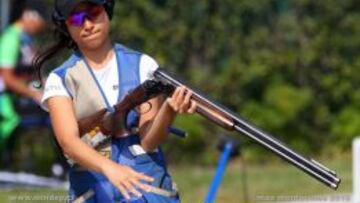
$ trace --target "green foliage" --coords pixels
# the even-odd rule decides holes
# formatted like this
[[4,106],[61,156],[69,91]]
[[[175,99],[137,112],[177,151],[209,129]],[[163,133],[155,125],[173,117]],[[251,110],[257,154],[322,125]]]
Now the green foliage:
[[[262,1],[233,0],[215,1],[210,0],[190,1],[160,0],[145,1],[137,0],[126,0],[118,2],[116,15],[114,19],[114,35],[116,39],[148,53],[158,60],[160,64],[184,77],[192,84],[262,128],[277,135],[282,140],[303,151],[318,151],[335,142],[345,149],[349,148],[352,138],[359,134],[360,97],[358,91],[360,77],[357,73],[360,69],[360,23],[359,6],[355,0],[339,1],[335,0],[315,1],[308,0],[292,1],[280,0]],[[187,151],[197,150],[213,143],[205,132],[210,124],[206,122],[190,122],[183,122],[185,130],[194,131],[188,139],[177,146]],[[218,134],[218,129],[214,128],[213,134]]]
[[339,114],[337,118],[334,119],[334,124],[331,129],[331,132],[334,137],[334,141],[336,141],[336,144],[340,145],[343,147],[350,146],[353,138],[360,135],[360,112],[359,108],[351,106],[347,107],[345,107]]
[[200,161],[205,164],[214,163],[216,162],[216,156],[213,156],[213,153],[207,153],[211,151],[217,152],[214,150],[209,150],[213,145],[217,139],[216,134],[210,129],[204,129],[203,124],[204,120],[197,116],[185,116],[177,118],[173,126],[174,126],[183,130],[188,134],[188,138],[181,138],[171,135],[171,139],[168,140],[169,144],[164,145],[164,149],[167,155],[171,157],[171,163],[185,162],[190,163]]
[[[114,40],[151,55],[163,66],[184,78],[191,84],[268,132],[301,151],[311,153],[322,151],[326,146],[339,145],[343,149],[349,149],[352,138],[358,135],[360,130],[360,95],[358,91],[360,79],[360,4],[354,0],[324,0],[320,1],[306,0],[291,1],[287,0],[224,0],[220,1],[208,0],[189,1],[161,0],[117,0],[115,15],[112,21],[112,35]],[[195,116],[177,118],[177,126],[189,132],[189,138],[183,139],[172,138],[166,150],[175,160],[203,158],[207,162],[212,162],[210,157],[203,154],[213,150],[220,130],[209,123]]]
[[37,128],[30,130],[26,129],[19,134],[15,145],[14,156],[15,158],[14,163],[11,164],[11,169],[17,171],[35,172],[38,174],[47,175],[47,176],[51,175],[51,167],[53,163],[57,156],[55,155],[59,152],[54,142],[53,134],[46,128]]

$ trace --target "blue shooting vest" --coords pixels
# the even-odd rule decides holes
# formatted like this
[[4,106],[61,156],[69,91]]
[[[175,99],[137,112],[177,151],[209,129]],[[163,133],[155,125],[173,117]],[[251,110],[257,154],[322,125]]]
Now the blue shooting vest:
[[[117,163],[131,167],[136,171],[148,175],[156,180],[150,184],[155,189],[150,192],[147,192],[137,189],[144,195],[139,198],[131,194],[131,200],[126,200],[121,194],[103,174],[79,168],[76,165],[69,170],[70,188],[69,194],[72,200],[74,200],[80,197],[87,203],[105,203],[109,202],[134,203],[179,203],[180,201],[176,188],[166,168],[166,165],[160,148],[153,152],[145,154],[140,145],[140,139],[138,134],[132,134],[128,136],[117,138],[111,138],[111,149],[110,158]],[[113,110],[106,98],[91,69],[82,58],[80,53],[74,53],[63,65],[53,72],[60,76],[68,92],[72,97],[74,104],[75,111],[85,106],[88,108],[75,112],[78,119],[91,114],[104,107],[111,111]],[[114,47],[116,53],[119,78],[119,96],[118,101],[121,101],[128,92],[136,87],[140,84],[139,63],[142,54],[129,49],[117,43]],[[129,129],[138,125],[139,116],[137,112],[131,111],[127,117],[126,125]],[[84,91],[89,91],[80,88],[88,88],[92,89],[91,93],[84,94]],[[90,99],[89,95],[96,95],[96,98]],[[94,103],[99,103],[103,102],[101,106]],[[88,79],[91,77],[92,81]]]

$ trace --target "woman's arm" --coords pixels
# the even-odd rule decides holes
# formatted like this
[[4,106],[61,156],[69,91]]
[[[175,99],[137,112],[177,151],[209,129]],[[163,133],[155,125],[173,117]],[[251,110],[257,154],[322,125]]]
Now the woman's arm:
[[[178,87],[174,92],[171,98],[168,98],[164,103],[164,99],[160,97],[157,97],[149,101],[151,104],[151,110],[148,112],[141,115],[139,124],[140,128],[141,144],[145,151],[152,151],[156,149],[166,138],[168,134],[169,128],[178,113],[193,113],[196,107],[196,103],[190,99],[192,93],[184,87]],[[148,104],[144,104],[140,106],[140,111],[142,112],[149,108]]]
[[42,93],[40,91],[36,91],[29,88],[25,83],[26,82],[16,76],[13,69],[11,68],[5,68],[1,67],[0,69],[0,73],[5,83],[6,87],[18,94],[31,98],[37,102],[40,103],[41,97],[42,97]]
[[141,179],[150,182],[154,179],[134,171],[130,167],[122,166],[102,156],[96,151],[81,140],[79,136],[79,131],[71,99],[64,97],[52,97],[47,100],[48,106],[52,123],[56,138],[64,152],[66,154],[83,166],[87,168],[104,174],[120,191],[125,197],[129,197],[128,193],[130,192],[136,195],[142,195],[134,188],[138,187],[144,190],[148,190],[148,187],[140,182]]

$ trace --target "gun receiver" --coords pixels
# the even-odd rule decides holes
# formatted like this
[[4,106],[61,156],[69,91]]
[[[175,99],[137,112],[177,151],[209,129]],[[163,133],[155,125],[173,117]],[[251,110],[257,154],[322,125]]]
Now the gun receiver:
[[157,81],[147,80],[126,95],[123,100],[114,106],[114,112],[110,112],[105,108],[89,116],[82,119],[78,122],[79,129],[81,137],[88,133],[95,134],[100,131],[102,134],[107,136],[112,135],[117,135],[124,127],[124,125],[120,125],[125,122],[125,117],[130,110],[154,97],[158,95],[163,92],[167,92],[169,90],[166,90],[167,86],[161,85]]

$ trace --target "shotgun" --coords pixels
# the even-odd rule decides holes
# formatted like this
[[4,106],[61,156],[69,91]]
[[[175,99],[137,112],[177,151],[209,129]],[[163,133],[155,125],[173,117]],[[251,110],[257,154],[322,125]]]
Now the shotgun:
[[185,86],[193,93],[191,99],[197,102],[196,113],[197,113],[227,130],[231,131],[235,131],[245,135],[291,164],[323,183],[329,187],[335,190],[337,189],[341,181],[337,176],[335,172],[327,168],[315,160],[306,158],[288,147],[286,145],[269,134],[263,131],[257,127],[241,118],[233,112],[225,107],[206,97],[191,88],[185,83],[177,79],[169,73],[160,68],[152,73],[153,80],[157,82],[156,84],[167,88],[157,88],[167,90],[163,92],[168,95],[171,95],[176,88],[180,86]]

